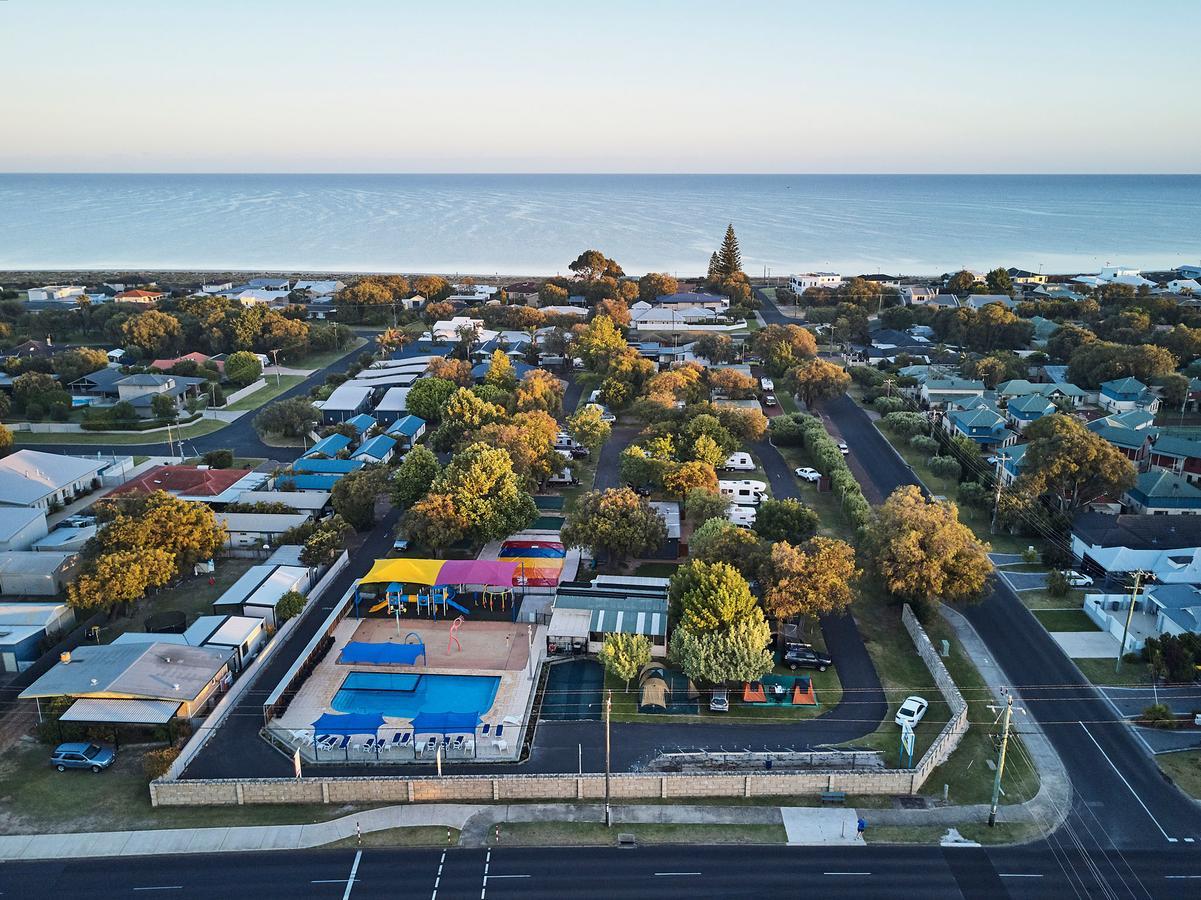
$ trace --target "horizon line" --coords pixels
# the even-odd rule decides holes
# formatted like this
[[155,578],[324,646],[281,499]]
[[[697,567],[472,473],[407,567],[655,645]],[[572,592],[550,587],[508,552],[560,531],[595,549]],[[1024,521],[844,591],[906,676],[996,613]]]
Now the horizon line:
[[607,177],[617,176],[696,177],[995,177],[999,178],[1018,177],[1201,177],[1201,172],[1129,172],[1121,171],[1089,172],[1062,172],[1040,171],[1018,172],[831,172],[698,171],[694,172],[636,171],[555,171],[545,172],[523,171],[315,171],[239,170],[220,171],[162,170],[133,171],[111,170],[106,171],[60,170],[33,171],[25,170],[0,170],[0,176],[84,176],[127,175],[150,176],[188,175],[203,176],[254,175],[287,176],[339,176],[352,177],[375,176],[498,176],[575,177],[584,176]]

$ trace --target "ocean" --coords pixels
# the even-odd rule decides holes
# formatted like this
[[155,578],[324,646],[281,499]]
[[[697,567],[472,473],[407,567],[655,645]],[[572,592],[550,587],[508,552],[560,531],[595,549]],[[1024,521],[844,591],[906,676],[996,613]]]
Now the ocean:
[[1108,262],[1156,270],[1201,260],[1201,176],[603,175],[0,175],[0,269],[151,269],[174,270],[393,271],[499,275],[563,273],[582,249],[599,248],[634,275],[653,270],[687,275],[703,273],[729,222],[739,235],[746,270],[754,277],[820,269],[848,273],[934,274],[965,267],[982,270],[1004,265],[1051,273],[1095,271]]

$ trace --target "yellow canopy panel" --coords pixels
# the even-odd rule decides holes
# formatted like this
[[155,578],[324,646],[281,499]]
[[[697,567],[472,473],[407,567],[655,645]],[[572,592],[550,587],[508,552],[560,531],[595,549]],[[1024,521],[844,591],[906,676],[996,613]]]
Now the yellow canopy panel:
[[398,582],[416,584],[433,585],[437,583],[437,578],[446,560],[408,559],[398,558],[377,560],[370,571],[360,579],[358,583]]

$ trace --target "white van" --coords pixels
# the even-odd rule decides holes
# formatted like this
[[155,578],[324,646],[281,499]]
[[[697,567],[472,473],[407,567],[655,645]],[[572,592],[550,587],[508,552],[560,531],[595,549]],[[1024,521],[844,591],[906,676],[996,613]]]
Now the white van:
[[774,391],[774,385],[773,380],[765,376],[760,379],[760,384],[763,391],[768,392]]
[[595,404],[599,403],[602,393],[601,389],[595,389],[590,393],[589,398],[587,402],[590,404]]
[[739,504],[756,506],[761,502],[767,490],[767,484],[761,481],[750,479],[719,481],[719,491],[722,496],[732,500],[735,504]]
[[749,453],[745,452],[735,452],[728,457],[722,466],[723,470],[744,471],[754,471],[755,465]]
[[747,528],[751,528],[755,523],[757,512],[754,507],[741,506],[735,505],[730,508],[726,514],[726,519],[736,526]]
[[567,432],[561,432],[556,436],[555,450],[564,450],[569,451],[580,446]]
[[565,468],[562,472],[551,476],[547,481],[548,486],[565,487],[575,486],[579,484],[578,478],[574,477],[571,468]]

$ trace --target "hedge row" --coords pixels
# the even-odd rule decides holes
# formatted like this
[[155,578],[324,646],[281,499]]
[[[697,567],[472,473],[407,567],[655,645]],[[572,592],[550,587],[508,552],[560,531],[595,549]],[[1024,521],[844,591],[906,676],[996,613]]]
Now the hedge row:
[[174,426],[185,425],[202,418],[202,413],[195,413],[188,416],[183,416],[171,421],[156,419],[125,421],[107,421],[100,419],[81,422],[81,429],[87,431],[145,431],[157,428],[162,428],[169,424]]
[[864,496],[860,484],[848,467],[845,457],[830,437],[820,419],[804,413],[795,413],[777,417],[771,420],[771,437],[773,442],[779,445],[804,447],[818,470],[829,478],[833,492],[839,499],[844,513],[855,529],[862,529],[869,524],[873,516],[872,508]]

